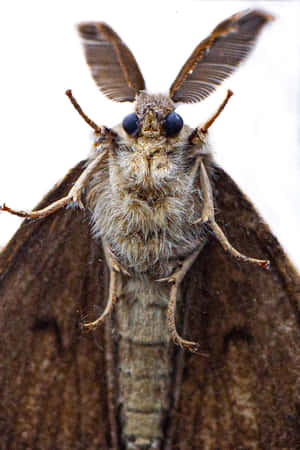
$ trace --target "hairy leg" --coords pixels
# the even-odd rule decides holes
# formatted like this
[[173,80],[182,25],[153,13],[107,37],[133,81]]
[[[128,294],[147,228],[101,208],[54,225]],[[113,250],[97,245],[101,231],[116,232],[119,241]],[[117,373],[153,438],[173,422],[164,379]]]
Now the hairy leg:
[[185,259],[177,270],[173,274],[168,277],[157,280],[159,282],[166,282],[172,283],[169,299],[168,306],[168,314],[167,318],[169,331],[170,331],[173,341],[177,344],[182,348],[186,348],[193,352],[197,352],[199,345],[195,342],[184,339],[178,334],[176,327],[176,304],[177,296],[179,289],[181,283],[185,275],[197,257],[201,249],[202,248],[197,248],[190,256]]
[[[203,162],[197,157],[195,164],[196,169],[191,172],[193,177],[200,164],[200,177],[201,189],[203,197],[203,208],[201,218],[194,223],[207,223],[213,231],[215,236],[219,241],[223,248],[234,257],[240,261],[253,263],[268,269],[269,265],[269,261],[252,258],[242,254],[232,246],[223,232],[215,220],[213,194],[209,179]],[[197,351],[199,347],[197,343],[183,339],[178,333],[176,329],[176,306],[177,294],[181,283],[185,275],[197,257],[201,248],[197,248],[190,256],[186,258],[177,270],[173,274],[166,278],[160,279],[156,281],[162,282],[166,281],[172,284],[168,305],[168,326],[174,342],[183,348],[186,348],[193,352]],[[207,356],[205,353],[203,356]]]
[[[110,274],[109,289],[109,294],[107,303],[105,308],[101,315],[94,321],[83,324],[83,328],[84,327],[88,329],[92,329],[103,323],[106,317],[112,313],[114,306],[118,300],[117,295],[117,278],[120,273],[124,271],[115,258],[109,246],[104,243],[104,250],[106,259],[109,269]],[[124,273],[127,274],[126,270]]]
[[202,193],[204,202],[202,214],[200,219],[199,219],[194,223],[207,223],[213,231],[215,236],[218,240],[224,249],[226,251],[232,256],[240,261],[253,263],[257,265],[261,266],[265,268],[269,268],[269,261],[265,260],[262,260],[246,256],[241,253],[232,246],[223,232],[215,220],[214,208],[213,195],[212,190],[208,176],[203,161],[201,161],[200,166],[200,180]]
[[16,210],[9,207],[4,204],[0,207],[0,211],[6,211],[12,214],[20,217],[29,218],[40,218],[45,217],[53,213],[62,207],[66,205],[71,202],[76,202],[80,208],[84,208],[81,199],[81,194],[82,190],[86,185],[91,177],[94,173],[100,166],[107,155],[108,151],[106,150],[98,155],[85,169],[79,177],[74,185],[69,192],[68,195],[52,203],[46,207],[42,209],[34,211],[29,211]]

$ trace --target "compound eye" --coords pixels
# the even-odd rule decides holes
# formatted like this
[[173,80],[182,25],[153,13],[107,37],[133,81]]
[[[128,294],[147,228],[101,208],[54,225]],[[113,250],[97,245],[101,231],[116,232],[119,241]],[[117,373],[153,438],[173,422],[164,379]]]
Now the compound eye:
[[173,137],[177,135],[181,130],[183,126],[183,120],[180,115],[175,112],[171,112],[166,116],[164,125],[167,137]]
[[138,119],[137,115],[135,113],[131,113],[125,117],[122,124],[124,129],[127,134],[133,137],[137,135],[139,130],[139,126]]

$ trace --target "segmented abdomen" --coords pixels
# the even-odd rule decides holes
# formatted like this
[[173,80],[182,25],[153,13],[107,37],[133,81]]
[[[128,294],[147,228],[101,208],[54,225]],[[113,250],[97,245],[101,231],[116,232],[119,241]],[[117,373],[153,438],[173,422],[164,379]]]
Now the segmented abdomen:
[[168,348],[170,339],[166,321],[167,294],[161,287],[157,287],[153,281],[152,283],[136,280],[129,280],[118,303],[116,310],[120,338],[119,345],[119,386],[121,410],[122,432],[123,441],[128,449],[157,449],[163,436],[163,423],[168,406],[168,397],[170,385],[170,365]]

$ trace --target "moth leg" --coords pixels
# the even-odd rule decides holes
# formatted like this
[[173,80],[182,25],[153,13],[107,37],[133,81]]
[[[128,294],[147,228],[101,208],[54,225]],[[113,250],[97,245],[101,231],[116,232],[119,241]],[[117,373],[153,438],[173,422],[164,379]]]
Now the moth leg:
[[[197,248],[190,256],[185,259],[181,265],[173,274],[168,277],[157,280],[159,282],[164,282],[166,281],[172,284],[169,297],[167,318],[168,328],[172,337],[173,341],[177,344],[182,348],[186,348],[192,352],[197,352],[199,345],[195,342],[184,339],[178,334],[176,327],[176,306],[177,294],[181,283],[185,275],[195,260],[199,253],[201,248]],[[206,354],[202,354],[206,356]]]
[[124,267],[119,264],[108,243],[104,242],[103,245],[106,259],[109,269],[110,273],[109,294],[107,303],[105,308],[101,315],[93,322],[85,323],[83,326],[86,328],[90,329],[94,328],[103,323],[106,317],[112,313],[114,306],[118,299],[117,294],[118,282],[117,278],[120,273],[129,276],[129,274]]
[[115,270],[116,272],[121,273],[122,273],[127,276],[130,276],[129,272],[117,261],[117,259],[110,246],[106,241],[104,245],[105,249],[106,259],[109,260],[109,264],[110,268]]
[[95,320],[94,321],[83,324],[83,328],[84,327],[88,329],[91,329],[96,327],[103,322],[106,317],[111,314],[114,306],[117,301],[117,294],[116,296],[117,288],[117,273],[115,269],[114,268],[110,268],[110,276],[109,291],[109,295],[107,303],[105,308],[102,314]]
[[11,208],[4,204],[0,207],[0,211],[6,211],[12,214],[20,217],[31,218],[40,218],[45,217],[53,213],[64,206],[71,202],[76,202],[80,208],[84,208],[81,198],[81,193],[83,188],[87,183],[95,171],[102,162],[105,157],[108,153],[106,150],[97,156],[86,168],[81,174],[74,185],[69,192],[68,195],[52,203],[46,207],[42,209],[34,211],[26,212],[28,211],[16,210]]
[[201,160],[200,167],[200,182],[203,195],[204,203],[202,214],[200,219],[193,223],[207,223],[213,231],[215,236],[219,241],[223,248],[227,252],[237,259],[244,262],[250,262],[268,269],[270,264],[268,260],[262,260],[246,256],[241,253],[232,246],[223,232],[215,220],[214,208],[213,195],[212,190],[208,176],[204,164]]

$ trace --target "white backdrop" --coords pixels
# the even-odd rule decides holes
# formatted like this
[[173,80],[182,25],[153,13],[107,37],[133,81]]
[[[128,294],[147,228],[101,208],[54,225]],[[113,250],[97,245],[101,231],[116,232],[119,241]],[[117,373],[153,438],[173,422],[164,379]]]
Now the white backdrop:
[[[175,1],[102,1],[98,0],[41,2],[37,0],[5,2],[0,16],[1,70],[0,74],[1,154],[0,201],[16,208],[31,209],[67,170],[87,155],[90,147],[90,130],[69,103],[63,92],[70,87],[86,113],[97,123],[112,126],[132,110],[132,104],[118,104],[105,99],[93,83],[85,63],[74,25],[80,21],[91,20],[105,21],[113,27],[133,51],[142,70],[149,90],[166,92],[183,64],[194,48],[219,22],[237,11],[250,7],[261,8],[276,15],[276,21],[266,28],[250,58],[217,92],[201,104],[181,107],[177,109],[186,123],[195,126],[205,121],[223,99],[227,88],[231,88],[235,94],[226,109],[211,130],[216,159],[239,184],[256,205],[295,263],[300,267],[300,242],[299,237],[300,215],[300,144],[300,134],[298,129],[300,93],[300,35],[298,30],[300,17],[300,3],[289,1]],[[4,245],[21,223],[19,219],[0,212],[0,245]]]

